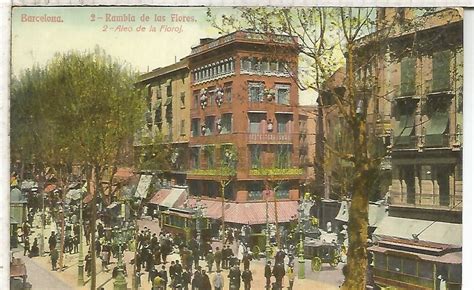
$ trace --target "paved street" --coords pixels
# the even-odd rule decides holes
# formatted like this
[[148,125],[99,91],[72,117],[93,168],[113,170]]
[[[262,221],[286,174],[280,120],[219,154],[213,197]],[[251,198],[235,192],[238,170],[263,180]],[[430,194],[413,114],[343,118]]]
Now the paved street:
[[[70,254],[66,253],[64,257],[64,268],[62,272],[56,271],[51,271],[51,264],[50,257],[46,254],[45,256],[32,258],[24,257],[22,247],[14,250],[14,256],[24,260],[28,271],[28,281],[33,285],[32,289],[37,290],[63,290],[76,289],[81,290],[90,289],[88,276],[83,287],[77,287],[78,254]],[[335,270],[327,265],[323,266],[322,271],[316,273],[310,270],[310,261],[307,260],[305,264],[306,279],[300,279],[296,278],[294,284],[294,289],[338,289],[341,283],[343,278],[340,264]],[[259,261],[252,261],[250,266],[253,276],[252,289],[264,289],[265,279],[263,274],[264,270],[264,258]],[[105,272],[101,272],[101,260],[97,258],[97,288],[103,287],[107,290],[112,290],[114,281],[111,277],[111,271]],[[128,274],[127,280],[129,289],[131,288],[132,274],[133,270],[130,261],[133,257],[134,253],[126,251],[124,261],[126,265]],[[153,232],[159,232],[159,227],[157,221],[152,221],[146,218],[139,221],[140,228],[144,228],[145,226]],[[141,289],[151,289],[151,285],[148,281],[148,273],[143,271],[144,274],[141,278]],[[55,229],[54,223],[52,226],[47,226],[45,230],[45,237],[49,237],[51,229]],[[168,261],[180,259],[178,254],[173,254],[169,257]],[[108,268],[113,269],[117,263],[116,259],[111,259],[112,264]],[[200,265],[206,270],[206,263],[200,260]],[[35,228],[31,236],[36,236],[39,230]],[[295,263],[295,273],[297,278],[298,268],[298,263]],[[228,270],[223,270],[224,277],[228,276]],[[285,277],[283,285],[288,286],[288,282]],[[220,246],[220,242],[215,242],[213,246]],[[84,246],[84,253],[87,253],[87,246]],[[209,275],[212,281],[213,272]],[[171,263],[167,263],[166,265],[167,269]],[[157,268],[162,266],[157,264]],[[235,246],[233,251],[236,252]]]

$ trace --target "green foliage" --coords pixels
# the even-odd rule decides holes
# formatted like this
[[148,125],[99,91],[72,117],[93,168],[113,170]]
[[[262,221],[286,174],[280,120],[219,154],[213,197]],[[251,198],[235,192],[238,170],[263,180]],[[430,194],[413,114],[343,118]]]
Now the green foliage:
[[20,154],[22,158],[39,157],[49,164],[63,161],[94,164],[101,166],[115,164],[122,145],[126,139],[130,138],[138,127],[144,106],[142,100],[133,86],[137,74],[133,72],[129,66],[111,58],[103,50],[97,49],[93,52],[82,53],[75,51],[57,55],[43,68],[35,67],[22,73],[19,78],[12,81],[12,117],[11,121],[12,151]]
[[275,176],[288,175],[301,175],[304,173],[302,168],[261,168],[259,169],[251,169],[250,171],[250,175],[257,176],[266,176],[271,177]]

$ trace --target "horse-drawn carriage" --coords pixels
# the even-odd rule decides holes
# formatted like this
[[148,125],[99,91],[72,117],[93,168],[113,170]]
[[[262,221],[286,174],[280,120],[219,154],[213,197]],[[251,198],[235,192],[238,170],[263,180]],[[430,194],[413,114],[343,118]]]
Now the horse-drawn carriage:
[[342,261],[341,256],[341,248],[338,244],[331,242],[331,243],[321,240],[311,239],[307,239],[304,243],[304,254],[305,258],[311,260],[311,267],[313,271],[320,271],[323,263],[329,263],[330,267],[335,267]]

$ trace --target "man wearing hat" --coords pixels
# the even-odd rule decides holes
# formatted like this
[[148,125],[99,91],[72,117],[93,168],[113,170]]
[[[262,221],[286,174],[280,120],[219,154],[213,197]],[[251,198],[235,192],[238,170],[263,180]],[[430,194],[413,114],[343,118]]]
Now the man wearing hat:
[[269,260],[265,266],[264,275],[266,279],[266,289],[270,289],[272,272],[271,266],[271,262]]
[[210,249],[206,257],[207,265],[209,274],[211,271],[212,273],[212,268],[214,261],[214,255],[212,249]]

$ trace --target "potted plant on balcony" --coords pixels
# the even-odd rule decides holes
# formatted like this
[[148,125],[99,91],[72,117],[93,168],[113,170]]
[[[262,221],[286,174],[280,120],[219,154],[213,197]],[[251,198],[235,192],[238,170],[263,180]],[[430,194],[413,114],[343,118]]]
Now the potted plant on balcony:
[[203,88],[202,90],[201,88],[200,95],[200,104],[202,109],[203,109],[207,106],[208,102],[208,99],[207,90]]
[[272,89],[265,89],[264,94],[267,101],[270,102],[274,101],[275,97],[275,91]]
[[216,94],[215,101],[218,107],[220,107],[221,106],[223,102],[223,98],[224,94],[223,88],[219,88],[216,90]]

